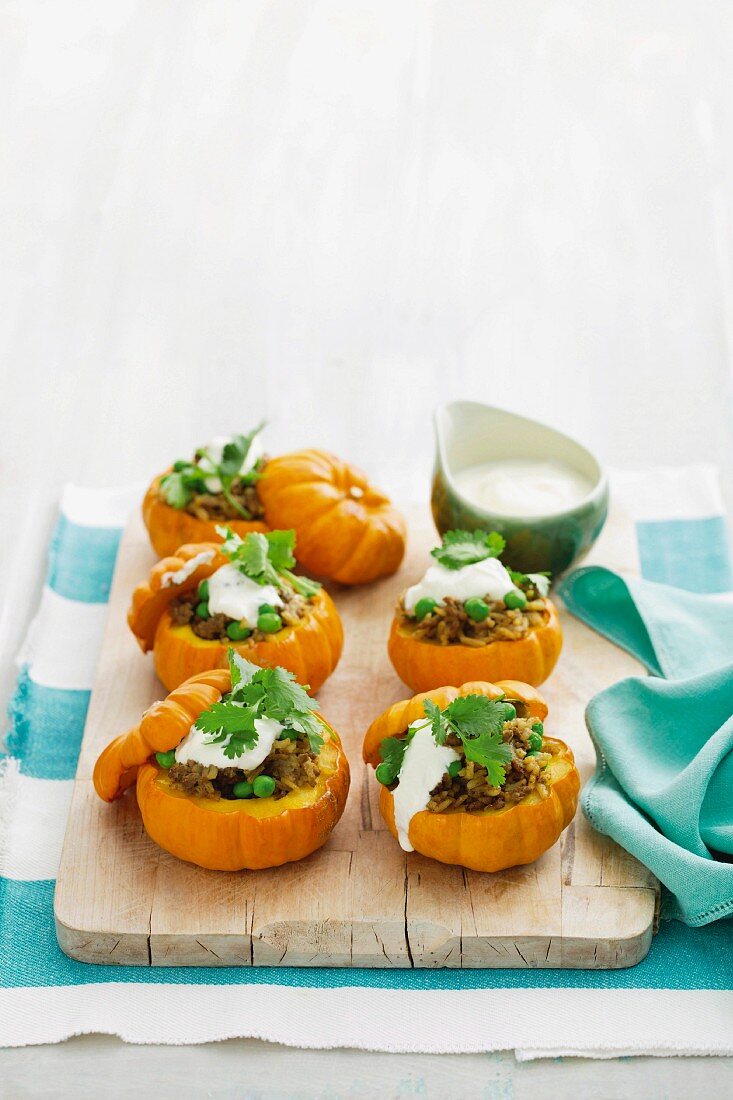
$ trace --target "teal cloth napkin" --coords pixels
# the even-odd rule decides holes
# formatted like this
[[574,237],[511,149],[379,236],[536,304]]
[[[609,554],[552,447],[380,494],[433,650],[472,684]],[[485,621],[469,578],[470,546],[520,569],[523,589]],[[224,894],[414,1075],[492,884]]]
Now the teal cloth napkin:
[[651,869],[672,894],[664,913],[697,926],[733,914],[733,769],[733,602],[725,598],[700,595],[648,581],[626,580],[602,567],[586,567],[568,576],[559,586],[559,593],[570,612],[636,657],[654,676],[629,678],[596,695],[588,705],[585,718],[598,755],[597,771],[582,793],[581,804],[586,815],[597,831],[609,835]]

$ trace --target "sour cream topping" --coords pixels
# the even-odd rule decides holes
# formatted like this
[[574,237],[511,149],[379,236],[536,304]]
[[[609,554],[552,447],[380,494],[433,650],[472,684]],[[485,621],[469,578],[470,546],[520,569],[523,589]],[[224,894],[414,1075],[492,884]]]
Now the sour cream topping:
[[[397,786],[393,792],[395,822],[400,846],[406,851],[414,850],[409,838],[409,828],[412,818],[428,805],[431,790],[439,783],[453,761],[460,759],[459,754],[452,747],[437,744],[428,725],[416,731],[405,752]],[[417,722],[410,725],[410,731],[421,724]]]
[[449,569],[437,562],[429,567],[421,581],[409,588],[404,596],[404,604],[407,611],[412,612],[418,600],[425,597],[432,598],[440,605],[447,596],[463,601],[472,597],[483,597],[487,595],[490,600],[502,600],[507,593],[515,587],[506,569],[497,558],[489,558],[455,570]]
[[208,605],[210,614],[220,613],[236,620],[241,620],[252,626],[256,625],[259,609],[264,603],[276,608],[283,607],[283,601],[273,584],[260,585],[248,577],[232,564],[226,564],[216,571],[209,579],[209,592]]
[[[199,459],[197,464],[204,473],[212,472],[221,460],[224,447],[233,440],[230,436],[216,436],[203,448],[207,453]],[[264,452],[259,434],[254,437],[244,461],[238,473],[242,474],[251,470]],[[220,479],[215,476],[205,477],[205,484],[210,493],[220,493],[222,488]]]
[[227,741],[211,744],[206,740],[212,737],[193,725],[175,750],[175,758],[178,763],[185,763],[192,761],[206,766],[211,765],[221,768],[236,767],[246,771],[256,768],[265,760],[284,727],[272,718],[265,717],[255,719],[254,726],[259,738],[252,748],[244,750],[241,756],[232,759],[226,756],[224,751]]
[[189,559],[185,563],[182,567],[177,570],[164,573],[161,579],[161,587],[166,588],[172,585],[180,585],[186,581],[195,571],[199,565],[210,562],[216,553],[212,550],[203,551]]

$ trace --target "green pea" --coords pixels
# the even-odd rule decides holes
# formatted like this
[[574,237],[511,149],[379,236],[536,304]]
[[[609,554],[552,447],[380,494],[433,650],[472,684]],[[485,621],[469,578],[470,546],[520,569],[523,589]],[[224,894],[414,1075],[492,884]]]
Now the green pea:
[[175,750],[171,750],[167,752],[156,752],[156,760],[160,767],[167,770],[175,764]]
[[233,621],[227,625],[226,632],[228,637],[233,641],[240,641],[244,640],[250,636],[251,632],[250,628],[243,621]]
[[270,776],[262,774],[255,778],[252,787],[255,796],[260,798],[269,797],[274,793],[276,784],[274,779]]
[[544,729],[542,721],[538,720],[533,723],[531,728],[533,732],[543,735]]
[[516,718],[517,714],[516,707],[512,704],[504,701],[503,721],[508,722],[512,721]]
[[232,787],[232,792],[236,798],[241,799],[251,798],[253,794],[253,784],[245,780],[237,783]]
[[490,612],[489,606],[482,598],[476,597],[472,597],[467,600],[464,605],[466,613],[473,621],[480,622],[484,621],[488,616]]
[[419,623],[421,621],[427,616],[432,613],[437,605],[437,603],[433,598],[424,597],[417,601],[414,610],[414,616]]
[[271,605],[266,603],[259,606],[258,611],[261,614],[277,614],[276,609]]
[[542,748],[543,738],[541,733],[534,732],[530,734],[529,743],[530,750],[534,753],[540,751]]
[[375,775],[378,781],[383,785],[388,786],[393,782],[393,778],[390,766],[383,762],[379,764],[375,770]]
[[280,630],[283,625],[281,617],[276,613],[267,612],[259,615],[257,621],[257,628],[264,633],[274,633]]
[[455,778],[459,773],[462,769],[464,763],[460,760],[453,760],[449,765],[448,769],[448,773],[451,778]]
[[204,579],[199,583],[197,592],[199,600],[204,602],[208,602],[209,596],[209,584],[208,579]]
[[199,618],[208,619],[209,617],[209,610],[208,603],[204,601],[200,601],[197,605],[195,609],[195,613]]
[[527,599],[524,593],[520,590],[515,588],[509,591],[504,597],[505,606],[510,609],[521,609],[525,607],[527,602]]

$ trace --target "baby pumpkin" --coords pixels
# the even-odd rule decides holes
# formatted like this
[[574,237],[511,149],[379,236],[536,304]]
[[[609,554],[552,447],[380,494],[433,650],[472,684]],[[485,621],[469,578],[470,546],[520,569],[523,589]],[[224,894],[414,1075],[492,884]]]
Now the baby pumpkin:
[[349,766],[338,735],[322,717],[318,717],[324,740],[317,757],[319,773],[315,787],[302,787],[277,800],[270,798],[214,799],[187,794],[171,785],[166,769],[157,761],[157,755],[172,752],[202,713],[218,703],[231,688],[230,670],[216,669],[193,677],[147,710],[137,725],[113,741],[100,756],[94,768],[93,780],[96,792],[104,801],[111,802],[135,783],[138,803],[146,831],[159,846],[181,859],[212,870],[263,869],[302,859],[323,845],[343,813],[350,783]]
[[258,483],[258,491],[263,504],[267,521],[273,527],[285,526],[296,531],[299,559],[304,567],[317,575],[327,577],[346,585],[366,583],[395,572],[404,557],[406,537],[405,521],[386,496],[372,486],[362,472],[325,451],[311,449],[285,455],[269,460]]
[[[412,817],[409,826],[409,839],[415,851],[444,863],[458,865],[477,871],[492,872],[533,862],[555,843],[576,812],[580,781],[571,750],[562,741],[544,736],[543,747],[552,754],[546,772],[549,794],[543,798],[534,789],[521,801],[501,808],[470,812],[453,809],[443,812],[421,810]],[[432,690],[391,706],[371,724],[366,733],[363,746],[363,760],[376,769],[380,762],[380,746],[385,739],[402,736],[410,724],[425,717],[424,701],[429,700],[442,710],[459,697],[478,694],[512,703],[520,716],[543,720],[548,712],[543,697],[529,685],[514,681],[491,682],[467,682],[459,688],[448,686]],[[393,795],[388,786],[380,786],[380,811],[392,835],[398,837]]]
[[241,656],[262,667],[283,667],[293,673],[299,683],[316,693],[339,662],[343,644],[343,629],[337,609],[326,591],[320,587],[307,601],[306,614],[291,624],[266,634],[240,640],[206,639],[198,636],[189,624],[176,624],[170,607],[176,599],[194,590],[230,561],[221,548],[224,544],[211,542],[180,546],[174,555],[163,558],[151,570],[148,578],[134,589],[127,622],[144,653],[152,649],[157,675],[166,688],[172,690],[194,674],[228,666],[228,648],[233,647]]
[[312,573],[349,585],[365,583],[394,572],[403,560],[406,532],[405,521],[386,496],[373,487],[361,471],[324,451],[311,449],[266,459],[259,454],[258,428],[246,436],[234,436],[201,449],[191,463],[182,461],[152,481],[143,501],[143,516],[154,550],[161,556],[173,554],[182,545],[213,540],[217,524],[224,521],[242,538],[249,532],[294,528],[299,544],[299,561]]
[[388,654],[397,674],[414,692],[428,691],[440,684],[459,686],[471,680],[497,681],[510,677],[535,686],[542,684],[554,669],[562,647],[562,631],[557,611],[551,600],[545,599],[545,620],[521,638],[509,640],[499,639],[480,646],[471,646],[460,643],[445,645],[415,637],[410,627],[397,615],[393,618],[388,643]]

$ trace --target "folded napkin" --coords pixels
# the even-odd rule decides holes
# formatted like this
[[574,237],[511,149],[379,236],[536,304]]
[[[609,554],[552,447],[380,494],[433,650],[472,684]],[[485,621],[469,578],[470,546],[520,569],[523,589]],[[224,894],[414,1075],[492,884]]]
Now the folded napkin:
[[650,868],[673,895],[665,900],[665,914],[697,926],[733,914],[733,862],[733,816],[733,604],[727,596],[700,595],[649,581],[623,578],[605,568],[589,567],[571,574],[558,589],[570,612],[636,657],[655,677],[629,678],[598,694],[589,704],[585,717],[598,754],[597,772],[582,793],[582,810],[597,830],[608,835]]

